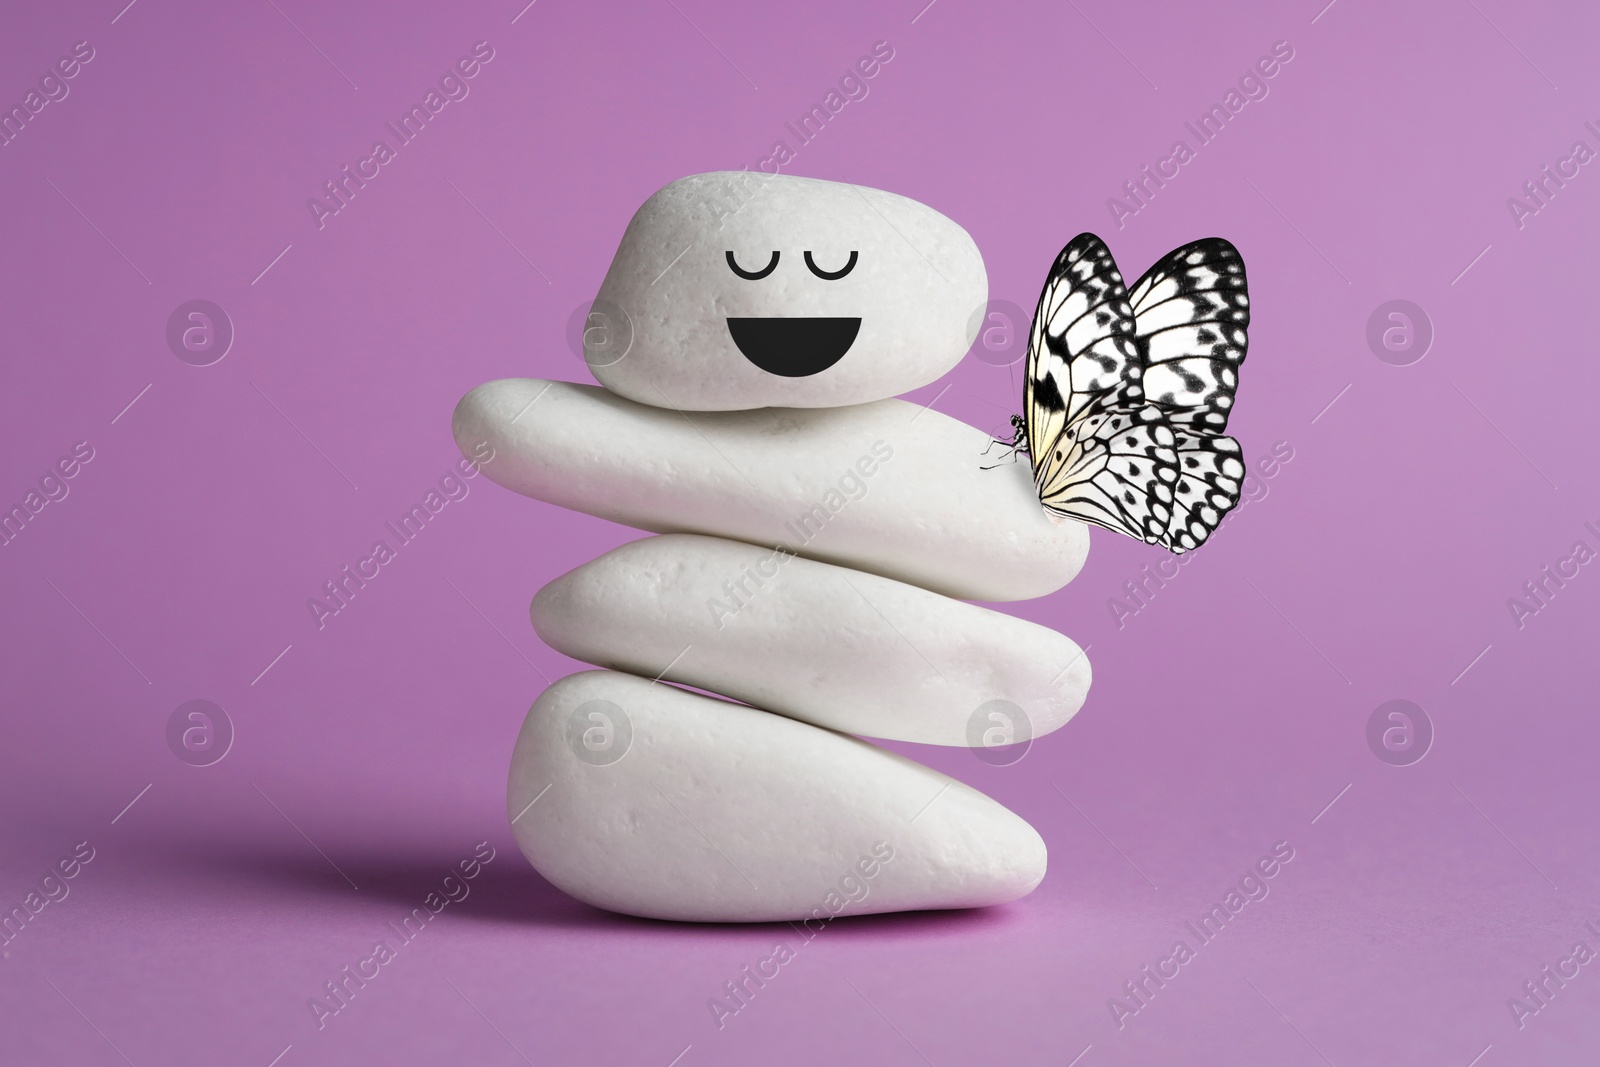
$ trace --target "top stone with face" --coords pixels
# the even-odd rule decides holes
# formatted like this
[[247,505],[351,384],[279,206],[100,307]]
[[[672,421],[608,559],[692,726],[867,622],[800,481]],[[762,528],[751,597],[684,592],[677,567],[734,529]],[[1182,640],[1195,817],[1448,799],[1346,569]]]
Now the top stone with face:
[[641,403],[692,410],[735,410],[768,407],[830,407],[878,400],[928,384],[946,373],[969,349],[987,297],[986,271],[974,242],[962,228],[926,205],[880,190],[795,176],[720,171],[681,179],[656,192],[633,216],[590,314],[584,334],[584,355],[599,382],[613,392]]

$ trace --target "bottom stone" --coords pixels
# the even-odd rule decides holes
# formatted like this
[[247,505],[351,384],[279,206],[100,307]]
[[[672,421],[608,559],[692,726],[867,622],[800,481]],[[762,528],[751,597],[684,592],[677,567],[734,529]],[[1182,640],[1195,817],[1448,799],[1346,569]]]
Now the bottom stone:
[[828,919],[841,915],[993,905],[1022,897],[1040,883],[1046,868],[1046,846],[1032,827],[998,802],[936,771],[854,738],[787,718],[619,673],[593,670],[559,680],[534,702],[516,742],[508,784],[508,812],[519,847],[542,875],[571,896],[605,909],[662,920],[726,922]]

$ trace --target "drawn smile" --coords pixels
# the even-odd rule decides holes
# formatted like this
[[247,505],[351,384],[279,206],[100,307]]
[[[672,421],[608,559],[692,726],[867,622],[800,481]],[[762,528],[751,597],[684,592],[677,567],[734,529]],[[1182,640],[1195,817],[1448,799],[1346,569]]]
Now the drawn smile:
[[815,375],[833,366],[848,352],[858,334],[862,320],[858,317],[729,317],[726,321],[730,335],[741,353],[755,366],[774,375],[797,378]]

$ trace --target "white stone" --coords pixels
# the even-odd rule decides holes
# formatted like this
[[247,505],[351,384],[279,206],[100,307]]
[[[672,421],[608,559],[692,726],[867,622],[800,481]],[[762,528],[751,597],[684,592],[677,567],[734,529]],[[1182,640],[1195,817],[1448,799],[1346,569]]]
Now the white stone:
[[518,844],[538,872],[568,894],[600,907],[639,916],[686,921],[777,921],[852,914],[995,905],[1030,892],[1044,876],[1047,856],[1043,840],[1025,821],[992,799],[939,773],[847,735],[627,675],[597,670],[556,681],[533,705],[517,739],[508,782],[508,812]]
[[1045,516],[1026,459],[1007,459],[982,431],[933,410],[895,399],[843,408],[686,414],[631,402],[593,387],[531,379],[506,379],[479,386],[459,402],[452,422],[457,443],[468,456],[487,442],[495,457],[481,468],[492,480],[528,496],[648,530],[713,534],[767,546],[785,545],[801,555],[873,572],[963,599],[1006,601],[1045,596],[1073,579],[1088,551],[1088,527],[1075,521],[1056,525]]
[[[838,406],[883,399],[935,381],[957,363],[970,347],[987,300],[987,278],[977,246],[962,228],[930,207],[889,192],[803,177],[724,171],[676,180],[652,196],[631,220],[596,299],[585,335],[585,356],[598,380],[612,391],[641,403],[692,410]],[[740,276],[728,265],[729,252],[741,270],[759,273],[778,255],[773,272],[755,281]],[[832,281],[818,276],[805,261],[809,251],[818,272],[837,272],[856,259],[848,274]]]
[[722,538],[668,534],[628,543],[552,581],[535,596],[530,615],[541,639],[568,656],[605,667],[694,686],[831,729],[874,737],[949,746],[1019,744],[1061,727],[1082,705],[1090,682],[1090,667],[1079,646],[1049,628],[892,580]]

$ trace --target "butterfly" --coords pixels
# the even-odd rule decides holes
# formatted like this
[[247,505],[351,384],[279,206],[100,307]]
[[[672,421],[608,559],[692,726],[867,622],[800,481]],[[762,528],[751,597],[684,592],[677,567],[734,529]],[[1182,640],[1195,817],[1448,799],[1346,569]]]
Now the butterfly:
[[1224,433],[1247,348],[1249,309],[1244,264],[1234,245],[1220,238],[1205,238],[1170,251],[1128,290],[1106,244],[1092,233],[1082,233],[1066,245],[1051,267],[1032,325],[1027,353],[1023,414],[1011,417],[1017,435],[1009,444],[1030,454],[1038,496],[1048,515],[1059,524],[1069,518],[1101,526],[1180,553],[1200,546],[1238,501],[1245,470],[1238,441]]

